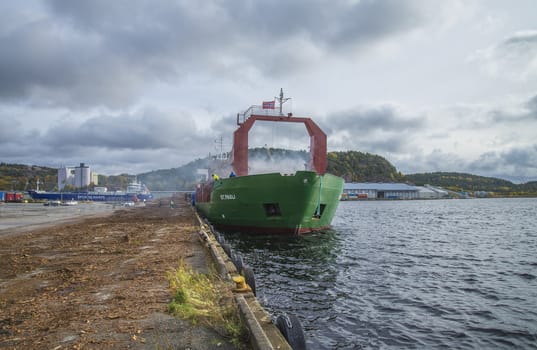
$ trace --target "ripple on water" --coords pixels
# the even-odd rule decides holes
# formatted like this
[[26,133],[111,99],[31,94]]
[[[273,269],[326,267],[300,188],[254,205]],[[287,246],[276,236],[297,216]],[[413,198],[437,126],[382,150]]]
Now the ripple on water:
[[266,236],[242,238],[235,234],[226,234],[226,238],[255,270],[258,294],[262,303],[273,316],[287,311],[296,314],[304,325],[309,349],[428,349],[537,348],[537,288],[535,252],[537,248],[537,229],[534,217],[537,210],[537,199],[489,199],[472,200],[342,202],[333,221],[333,229],[323,234],[287,238]]

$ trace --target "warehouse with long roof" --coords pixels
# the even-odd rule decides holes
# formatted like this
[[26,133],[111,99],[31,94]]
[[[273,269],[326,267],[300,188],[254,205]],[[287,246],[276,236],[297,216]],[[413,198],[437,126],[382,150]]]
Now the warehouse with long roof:
[[403,183],[345,183],[341,199],[346,200],[371,199],[437,199],[447,197],[447,192],[440,189],[428,186],[414,186]]

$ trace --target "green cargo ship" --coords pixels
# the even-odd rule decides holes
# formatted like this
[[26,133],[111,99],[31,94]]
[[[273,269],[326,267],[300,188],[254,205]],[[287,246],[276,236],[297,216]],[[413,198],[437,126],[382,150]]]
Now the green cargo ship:
[[[338,205],[344,182],[342,178],[325,173],[327,164],[326,134],[309,118],[294,118],[290,112],[286,117],[282,113],[282,104],[286,101],[281,90],[278,101],[280,102],[279,113],[274,110],[274,104],[263,104],[263,108],[259,106],[252,106],[246,112],[237,115],[238,129],[235,131],[231,163],[235,176],[223,179],[217,179],[198,185],[195,196],[196,208],[218,229],[238,231],[248,233],[289,234],[302,234],[324,229],[329,227]],[[307,170],[297,171],[293,174],[287,175],[275,173],[248,175],[248,132],[256,121],[303,123],[310,136],[310,158]]]

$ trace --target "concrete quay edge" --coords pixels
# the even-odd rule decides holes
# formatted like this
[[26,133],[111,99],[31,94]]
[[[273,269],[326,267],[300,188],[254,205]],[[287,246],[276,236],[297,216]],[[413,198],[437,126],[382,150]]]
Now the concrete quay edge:
[[[248,329],[250,334],[250,340],[252,347],[256,350],[292,350],[292,348],[272,321],[270,316],[260,303],[252,292],[243,293],[234,292],[234,298],[239,310],[240,316]],[[232,276],[239,275],[239,273],[231,260],[227,255],[218,241],[217,241],[212,228],[203,221],[195,210],[193,210],[200,226],[200,239],[206,244],[217,267],[218,272],[222,278],[232,283]]]

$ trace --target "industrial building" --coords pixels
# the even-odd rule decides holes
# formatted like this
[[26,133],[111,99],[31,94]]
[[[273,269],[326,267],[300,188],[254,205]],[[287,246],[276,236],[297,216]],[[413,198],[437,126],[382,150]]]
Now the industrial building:
[[413,186],[402,183],[345,183],[341,199],[346,200],[373,199],[435,199],[444,198],[448,196],[447,192],[441,189],[428,186],[424,187],[418,186]]
[[97,182],[98,176],[96,173],[92,173],[90,167],[84,164],[85,163],[80,163],[80,165],[75,167],[62,167],[58,169],[58,186],[59,190],[63,190],[66,185],[68,185],[77,188],[83,188],[88,186],[92,183],[96,185],[98,184]]
[[418,186],[416,187],[418,187],[420,191],[419,196],[420,199],[436,199],[449,198],[450,196],[449,192],[439,187],[435,187],[430,185],[425,185],[424,187]]

